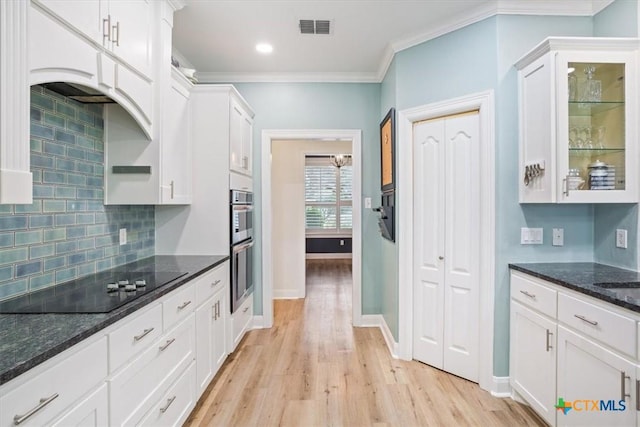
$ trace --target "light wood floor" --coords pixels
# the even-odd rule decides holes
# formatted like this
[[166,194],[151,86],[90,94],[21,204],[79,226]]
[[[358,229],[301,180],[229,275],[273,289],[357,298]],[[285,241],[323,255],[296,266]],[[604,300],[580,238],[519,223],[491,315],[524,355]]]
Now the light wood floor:
[[303,300],[275,300],[273,328],[249,332],[234,353],[229,357],[187,421],[186,426],[392,426],[505,426],[546,425],[527,408],[509,399],[494,398],[475,384],[415,361],[408,362],[392,359],[380,331],[376,328],[351,328],[351,260],[315,260],[307,262],[307,298]]

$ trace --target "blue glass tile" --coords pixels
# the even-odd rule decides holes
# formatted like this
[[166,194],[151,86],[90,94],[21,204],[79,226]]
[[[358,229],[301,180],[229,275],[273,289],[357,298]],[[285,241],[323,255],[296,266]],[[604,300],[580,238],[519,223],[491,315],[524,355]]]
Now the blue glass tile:
[[84,133],[85,129],[84,125],[76,121],[72,120],[68,120],[67,125],[67,129],[74,132],[80,133]]
[[84,237],[86,234],[86,227],[84,226],[76,226],[72,227],[67,227],[67,239],[77,238]]
[[54,169],[54,157],[31,153],[30,159],[31,167],[36,167],[47,168]]
[[118,244],[114,244],[114,245],[107,247],[104,248],[104,251],[105,257],[113,257],[119,254],[119,246]]
[[66,265],[66,257],[64,256],[56,256],[58,257],[48,258],[44,260],[44,271],[48,271],[50,270],[57,269]]
[[87,257],[86,253],[78,253],[70,255],[69,254],[67,261],[68,261],[68,265],[75,265],[86,262],[87,261]]
[[86,256],[87,256],[87,260],[90,261],[96,260],[104,257],[104,249],[102,248],[99,248],[87,251]]
[[38,260],[40,261],[35,261],[23,264],[16,265],[16,278],[19,278],[41,272],[42,266],[42,261]]
[[90,211],[101,211],[105,208],[104,207],[103,201],[99,200],[88,200],[87,203],[87,210]]
[[117,240],[118,240],[118,236],[114,235],[103,235],[105,236],[100,236],[95,238],[95,243],[96,247],[110,246],[111,245],[118,243]]
[[46,110],[52,110],[55,102],[50,98],[41,94],[32,91],[30,95],[31,104],[37,106],[41,107]]
[[13,231],[8,233],[0,233],[0,248],[5,247],[13,247],[14,245],[14,235]]
[[57,112],[62,114],[71,118],[75,118],[76,108],[73,107],[62,102],[56,101],[56,110]]
[[30,120],[33,122],[37,122],[41,121],[42,111],[34,107],[31,107],[30,110]]
[[46,171],[45,171],[43,175],[43,182],[45,183],[49,183],[62,184],[66,182],[66,174],[62,172]]
[[25,261],[28,259],[28,251],[26,247],[20,247],[22,248],[6,249],[0,250],[0,264],[6,264]]
[[[56,227],[64,226],[69,225],[75,225],[75,214],[59,214],[55,215],[55,221]],[[69,238],[69,236],[66,237]]]
[[76,136],[70,133],[57,129],[56,128],[55,135],[55,139],[58,141],[65,142],[71,144],[75,144],[76,142]]
[[94,199],[98,198],[97,195],[97,191],[94,189],[78,188],[77,191],[77,197],[81,199]]
[[104,224],[101,224],[97,225],[91,225],[87,226],[87,236],[93,236],[105,234],[105,226]]
[[30,258],[33,259],[47,257],[54,255],[55,251],[55,245],[52,243],[38,246],[30,246]]
[[63,254],[73,252],[77,250],[77,242],[75,241],[64,241],[66,242],[62,242],[56,243],[56,254]]
[[13,277],[13,266],[7,266],[0,268],[0,282],[12,279]]
[[68,183],[77,186],[85,186],[86,184],[86,176],[77,174],[73,174],[69,173],[67,176]]
[[43,238],[43,232],[40,228],[40,230],[26,231],[17,231],[15,234],[15,245],[18,246],[32,244],[37,243],[41,243]]
[[77,271],[76,267],[72,267],[65,269],[59,270],[55,272],[56,279],[56,283],[61,283],[67,281],[68,281],[77,277]]
[[0,285],[0,299],[7,298],[7,297],[16,296],[24,293],[27,291],[28,283],[28,279],[23,279],[21,280],[16,280],[8,282],[4,284]]
[[52,114],[48,112],[45,112],[44,118],[44,122],[47,124],[57,127],[62,128],[64,128],[65,124],[65,120],[63,117]]
[[74,199],[76,196],[76,188],[74,187],[60,186],[56,186],[55,191],[55,198]]
[[41,153],[42,151],[42,140],[38,139],[35,139],[31,138],[30,141],[30,149],[32,153],[34,152]]
[[36,198],[52,198],[54,194],[54,186],[48,185],[34,184],[33,189],[33,197]]
[[88,135],[94,137],[94,138],[103,139],[104,133],[103,129],[95,127],[88,127],[86,130]]
[[93,177],[89,176],[88,178],[87,176],[87,184],[88,186],[92,186],[103,187],[104,184],[103,179],[102,177]]
[[103,223],[107,223],[109,219],[108,218],[107,214],[104,212],[96,212],[95,215],[95,220],[96,224]]
[[64,156],[65,154],[66,149],[65,145],[52,142],[47,142],[45,141],[43,145],[43,152],[47,154],[50,154],[58,156]]
[[32,228],[45,227],[49,227],[53,225],[54,218],[53,215],[31,215],[29,218],[29,227]]
[[61,158],[57,158],[56,161],[56,169],[60,171],[74,171],[76,168],[76,163],[75,161]]
[[75,169],[78,172],[89,174],[94,174],[94,165],[90,163],[81,162],[77,162]]
[[31,123],[30,128],[30,133],[32,137],[37,137],[47,139],[53,139],[54,135],[54,131],[51,127],[43,126],[35,123]]
[[94,115],[88,112],[83,110],[79,110],[77,116],[79,120],[86,123],[90,125],[94,125],[95,122]]
[[[77,224],[94,224],[95,222],[95,218],[93,213],[80,213],[76,214],[76,220]],[[68,209],[69,211],[69,207],[67,207]],[[86,207],[86,202],[85,205]]]
[[82,264],[77,266],[78,272],[78,276],[80,277],[88,275],[93,274],[96,272],[96,267],[95,262],[90,262],[88,263]]
[[52,272],[43,275],[31,277],[29,280],[29,285],[30,291],[33,291],[55,285],[55,274]]
[[94,140],[86,137],[80,136],[79,135],[76,139],[76,146],[92,150],[95,148]]
[[96,152],[90,151],[88,152],[87,153],[87,160],[98,163],[103,163],[104,161],[104,154],[100,152]]
[[86,201],[82,200],[68,200],[67,203],[67,211],[70,212],[86,211]]
[[78,250],[83,250],[92,249],[96,246],[94,238],[85,238],[87,239],[82,239],[78,240]]
[[107,259],[96,261],[96,271],[101,271],[112,268],[113,266],[112,258],[107,258]]
[[32,204],[28,205],[16,205],[15,208],[15,212],[16,214],[23,213],[42,213],[42,200],[34,200]]
[[82,149],[67,147],[67,156],[71,158],[79,159],[83,160],[87,159],[87,152],[83,149]]
[[28,216],[5,216],[0,218],[0,230],[10,230],[27,229]]
[[44,242],[48,242],[53,241],[62,240],[66,239],[66,229],[64,228],[55,228],[51,229],[45,229],[44,232]]
[[48,213],[49,212],[64,212],[66,208],[66,204],[64,200],[43,200],[43,211]]

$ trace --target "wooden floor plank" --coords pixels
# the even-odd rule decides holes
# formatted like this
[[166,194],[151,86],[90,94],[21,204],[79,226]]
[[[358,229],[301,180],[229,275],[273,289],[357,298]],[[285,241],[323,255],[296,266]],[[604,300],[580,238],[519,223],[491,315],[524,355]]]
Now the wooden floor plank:
[[542,426],[546,425],[529,408],[510,399],[499,399],[480,389],[478,385],[418,362],[393,359],[378,328],[352,328],[351,323],[351,260],[309,260],[307,264],[306,299],[274,301],[274,326],[269,329],[250,331],[227,360],[202,397],[186,422],[186,426],[492,426]]

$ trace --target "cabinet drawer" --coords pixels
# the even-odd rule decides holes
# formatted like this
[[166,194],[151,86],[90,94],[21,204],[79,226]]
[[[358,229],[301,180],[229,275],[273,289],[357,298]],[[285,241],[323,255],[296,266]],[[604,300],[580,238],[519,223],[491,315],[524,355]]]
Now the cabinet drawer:
[[164,330],[167,330],[194,312],[195,305],[195,285],[192,283],[179,288],[170,294],[162,304],[163,312]]
[[231,351],[235,350],[236,347],[242,338],[247,327],[252,317],[253,313],[253,301],[252,297],[249,297],[232,316],[232,329],[233,345]]
[[159,426],[181,426],[190,413],[196,402],[195,389],[195,362],[192,362],[190,366],[160,399],[158,403],[149,411],[138,426],[148,426],[152,427]]
[[636,353],[636,345],[634,339],[636,335],[636,322],[630,318],[616,313],[606,308],[560,293],[558,300],[558,319],[569,326],[608,345],[617,350],[634,357]]
[[511,273],[511,297],[515,300],[544,314],[552,318],[556,318],[557,312],[557,291],[535,282],[526,276],[513,272]]
[[122,323],[120,327],[109,334],[109,364],[110,372],[114,372],[126,361],[146,348],[158,337],[162,334],[162,309],[159,303],[152,308],[137,316],[130,320],[128,317],[121,321]]
[[199,306],[207,300],[217,291],[222,288],[228,288],[229,272],[229,263],[226,262],[197,279],[195,284],[196,290],[196,306]]
[[195,324],[193,315],[169,332],[109,381],[110,409],[110,425],[116,426],[137,424],[142,417],[155,404],[166,389],[193,360],[195,352]]
[[[25,417],[22,426],[39,426],[47,424],[55,417],[61,414],[64,409],[68,407],[98,385],[107,376],[107,338],[103,338],[78,351],[73,352],[55,364],[18,387],[0,397],[0,426],[7,427],[14,425],[14,417]],[[29,417],[25,415],[38,406],[42,408]],[[42,405],[42,399],[50,400],[50,404]]]

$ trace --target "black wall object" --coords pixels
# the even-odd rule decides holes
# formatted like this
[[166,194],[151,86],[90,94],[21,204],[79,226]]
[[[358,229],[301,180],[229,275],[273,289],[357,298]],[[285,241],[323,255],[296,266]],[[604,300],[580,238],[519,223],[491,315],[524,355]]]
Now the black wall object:
[[[352,253],[352,238],[320,238],[306,237],[306,253]],[[343,241],[343,246],[339,243]]]
[[378,219],[378,223],[381,234],[386,239],[395,242],[395,193],[393,190],[382,193],[382,205],[378,208],[374,208],[375,211],[379,212],[380,216]]

